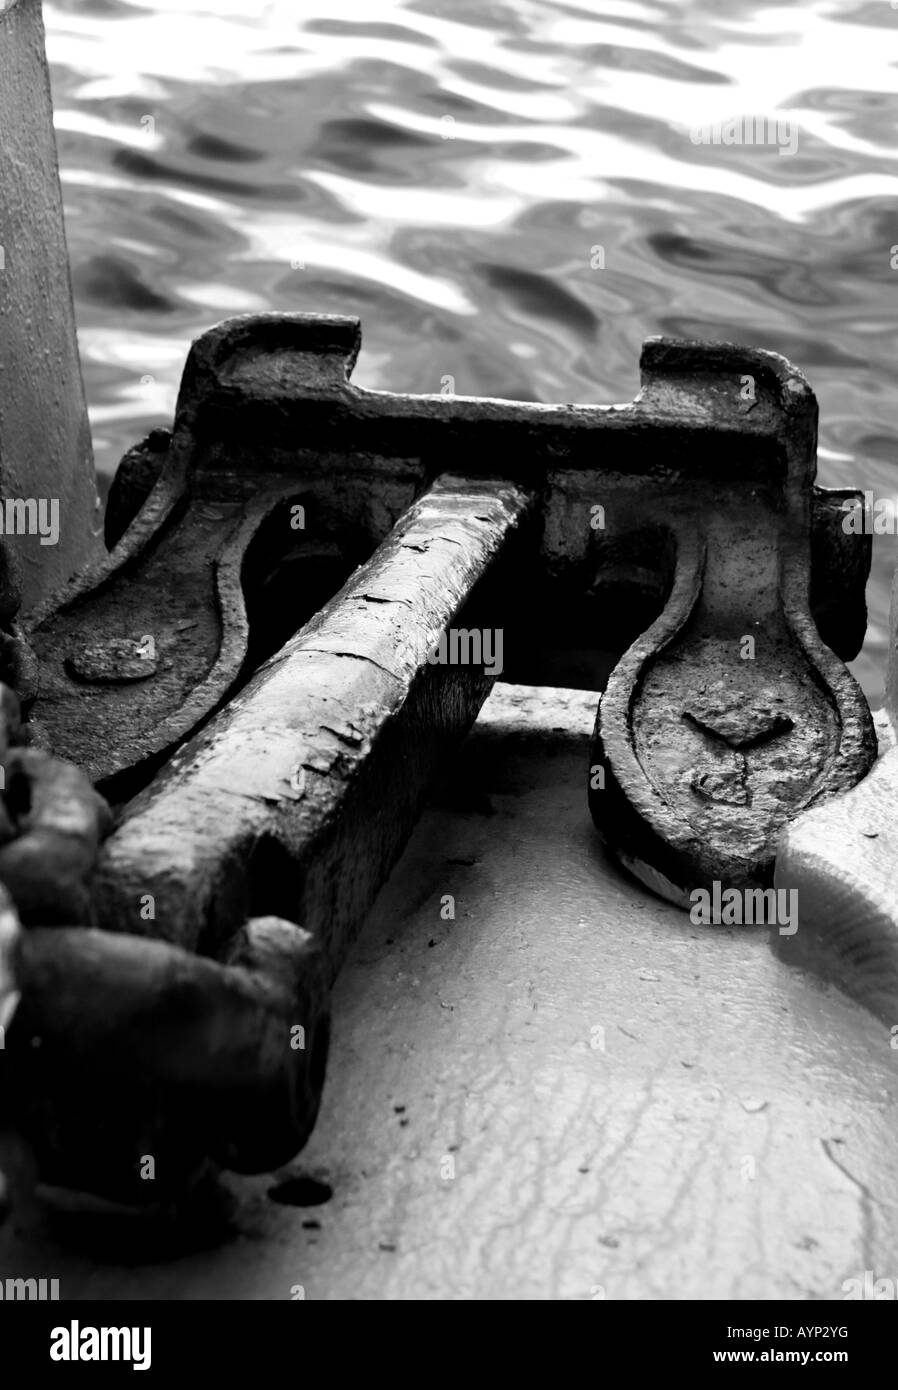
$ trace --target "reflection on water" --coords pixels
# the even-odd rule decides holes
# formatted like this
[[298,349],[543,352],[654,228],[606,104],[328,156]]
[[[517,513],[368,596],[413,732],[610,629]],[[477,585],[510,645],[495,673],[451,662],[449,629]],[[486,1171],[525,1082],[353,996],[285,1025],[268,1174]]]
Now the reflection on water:
[[[820,481],[897,494],[893,245],[896,241],[898,12],[887,0],[807,0],[764,7],[744,0],[591,0],[53,0],[44,5],[83,359],[99,467],[108,475],[126,447],[151,425],[169,421],[187,342],[216,320],[239,311],[304,309],[360,314],[365,331],[358,383],[392,390],[435,391],[449,374],[458,393],[550,401],[623,401],[635,394],[640,341],[658,332],[732,339],[781,351],[808,373],[821,403]],[[876,540],[867,648],[856,669],[870,697],[879,698],[887,632],[888,590],[898,537]],[[711,123],[778,112],[798,127],[798,152],[784,158],[775,145],[694,144],[689,131]]]

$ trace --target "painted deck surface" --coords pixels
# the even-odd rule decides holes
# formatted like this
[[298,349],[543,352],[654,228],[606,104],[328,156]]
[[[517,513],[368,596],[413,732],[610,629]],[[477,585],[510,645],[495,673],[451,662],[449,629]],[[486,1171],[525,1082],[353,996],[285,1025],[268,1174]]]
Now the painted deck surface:
[[[269,1200],[273,1179],[234,1180],[234,1234],[218,1247],[146,1266],[99,1261],[62,1249],[33,1212],[25,1211],[0,1226],[0,1274],[59,1276],[63,1298],[262,1299],[352,1299],[841,1299],[843,1280],[898,1274],[898,1190],[894,1142],[898,1063],[887,1028],[832,989],[775,959],[764,928],[700,928],[620,875],[604,858],[589,819],[584,788],[595,696],[500,685],[375,906],[335,990],[333,1046],[323,1109],[313,1140],[289,1171],[329,1182],[334,1196],[321,1206],[294,1207]],[[441,918],[441,899],[454,895],[455,921]]]

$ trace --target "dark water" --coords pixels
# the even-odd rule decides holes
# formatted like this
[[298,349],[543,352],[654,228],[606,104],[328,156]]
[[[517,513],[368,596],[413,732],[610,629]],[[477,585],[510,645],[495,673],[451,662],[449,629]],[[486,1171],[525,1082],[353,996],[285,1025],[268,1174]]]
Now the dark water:
[[[59,0],[44,5],[83,359],[99,467],[106,473],[149,425],[169,422],[187,344],[214,321],[239,311],[304,309],[360,314],[365,334],[357,382],[393,390],[438,391],[450,375],[457,393],[549,401],[624,401],[635,393],[640,342],[656,332],[733,339],[783,352],[808,374],[821,405],[820,480],[898,496],[894,243],[898,243],[898,7],[888,0],[835,0],[762,6],[736,0],[666,3],[523,0],[309,0],[261,4],[246,0]],[[880,696],[895,536],[876,541],[867,646],[855,669],[872,699]],[[695,144],[689,131],[700,124],[775,113],[792,124],[788,144]]]

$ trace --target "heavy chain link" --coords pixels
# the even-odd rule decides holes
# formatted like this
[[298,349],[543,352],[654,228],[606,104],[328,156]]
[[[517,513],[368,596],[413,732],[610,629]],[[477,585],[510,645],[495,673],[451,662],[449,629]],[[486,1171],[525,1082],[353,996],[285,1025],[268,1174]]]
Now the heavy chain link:
[[[223,943],[224,961],[201,956],[172,942],[97,927],[90,883],[101,843],[112,826],[111,810],[79,768],[27,743],[18,700],[9,686],[0,684],[0,1028],[9,1033],[9,1098],[16,1126],[26,1133],[50,1185],[131,1203],[143,1188],[136,1169],[151,1158],[179,1182],[206,1158],[239,1171],[266,1171],[290,1159],[307,1139],[317,1113],[328,1037],[327,989],[320,949],[309,933],[276,917],[250,918],[233,941]],[[295,1036],[308,1030],[311,1044],[298,1051]],[[93,1149],[85,1137],[103,1133],[103,1142]]]
[[94,919],[89,883],[100,843],[112,824],[109,807],[80,769],[28,744],[28,729],[22,724],[19,698],[8,685],[0,683],[0,926],[0,1028],[8,1029],[21,993],[17,962],[23,926],[90,925]]

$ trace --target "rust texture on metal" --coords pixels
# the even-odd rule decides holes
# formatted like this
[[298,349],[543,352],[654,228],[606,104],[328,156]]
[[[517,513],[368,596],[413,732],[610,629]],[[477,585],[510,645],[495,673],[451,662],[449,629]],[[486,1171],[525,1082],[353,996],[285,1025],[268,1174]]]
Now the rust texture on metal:
[[[357,320],[315,315],[260,315],[226,321],[193,344],[186,366],[171,439],[159,430],[127,456],[111,498],[107,534],[118,542],[111,554],[33,615],[28,630],[42,673],[32,716],[50,745],[103,782],[144,764],[146,778],[222,702],[254,665],[246,575],[291,567],[298,580],[289,601],[295,630],[376,547],[415,498],[442,472],[503,478],[540,491],[543,522],[522,571],[522,585],[545,581],[526,602],[533,624],[520,629],[516,661],[528,663],[521,648],[547,646],[568,620],[572,646],[616,645],[611,613],[624,620],[623,646],[639,634],[642,605],[658,606],[671,582],[671,550],[662,537],[681,533],[680,514],[708,515],[724,493],[744,523],[758,483],[786,495],[786,448],[813,451],[813,397],[803,385],[803,409],[771,385],[779,358],[741,348],[649,340],[642,356],[643,391],[627,406],[555,406],[448,396],[403,396],[357,388],[348,380],[361,342]],[[842,535],[836,494],[812,488],[813,464],[790,485],[799,546],[806,546],[813,522],[813,597],[824,640],[844,657],[859,646],[865,625],[864,585],[870,538]],[[585,597],[611,600],[597,611],[608,632],[584,631],[578,614]],[[512,678],[555,684],[564,675],[533,659]],[[739,395],[746,372],[759,381],[751,411]],[[630,598],[635,626],[628,627],[617,596]],[[590,526],[595,506],[605,509],[605,530]]]
[[[255,917],[232,931],[214,959],[160,940],[97,929],[93,875],[100,843],[111,827],[109,809],[81,770],[39,749],[23,746],[17,699],[0,685],[0,767],[3,773],[0,812],[0,1053],[8,1114],[32,1143],[44,1182],[134,1203],[140,1154],[152,1153],[164,1166],[159,1187],[168,1194],[184,1185],[209,1156],[232,1168],[273,1166],[299,1149],[312,1129],[321,1093],[328,1038],[327,990],[320,951],[310,933],[272,916]],[[295,1047],[297,1026],[303,1028],[302,1048]]]
[[[432,774],[471,725],[495,678],[600,687],[598,652],[616,661],[600,704],[588,782],[592,814],[612,853],[654,890],[678,902],[715,879],[735,887],[768,881],[776,833],[798,811],[859,780],[876,749],[868,709],[840,659],[853,657],[863,638],[870,537],[845,534],[841,504],[856,494],[815,488],[816,402],[806,382],[781,357],[747,348],[656,339],[644,345],[640,396],[629,406],[549,406],[446,396],[399,396],[356,388],[349,379],[360,343],[357,320],[309,315],[267,315],[227,321],[192,346],[171,435],[158,431],[125,458],[106,517],[112,552],[33,614],[25,634],[41,677],[30,710],[32,739],[83,770],[118,806],[118,823],[101,845],[72,814],[68,830],[94,866],[81,912],[70,919],[35,910],[17,948],[22,999],[11,1031],[22,1119],[50,1179],[140,1202],[139,1155],[151,1152],[174,1183],[211,1157],[236,1169],[266,1169],[297,1151],[313,1124],[323,1078],[329,984],[417,818]],[[433,648],[451,627],[505,635],[499,661],[446,662]],[[87,1109],[72,1081],[79,1067],[99,1079]],[[99,1164],[91,1129],[109,1136]],[[121,1076],[141,1079],[122,1103]]]
[[148,930],[205,954],[260,900],[278,897],[276,909],[300,922],[319,940],[333,973],[417,817],[428,782],[443,756],[471,725],[494,679],[482,665],[431,662],[437,642],[534,508],[528,490],[495,480],[472,481],[445,476],[415,502],[385,542],[327,606],[255,674],[250,683],[182,750],[128,809],[122,824],[105,844],[96,876],[99,920],[110,928],[139,917],[138,905],[148,879],[154,884],[155,918]]
[[[623,863],[657,893],[688,906],[694,889],[761,887],[772,881],[777,836],[799,812],[854,785],[869,770],[876,753],[876,741],[869,709],[854,679],[820,637],[808,603],[812,547],[811,509],[816,437],[816,402],[806,382],[789,364],[769,353],[753,352],[744,364],[754,410],[763,402],[775,426],[780,448],[773,456],[760,451],[737,471],[726,456],[697,458],[691,478],[688,460],[675,487],[646,500],[639,519],[647,525],[654,515],[674,532],[676,555],[669,598],[659,618],[633,644],[616,667],[601,700],[597,719],[594,763],[606,773],[590,785],[593,816]],[[703,371],[730,367],[726,352],[718,348],[703,355]],[[860,632],[845,632],[842,655],[854,655]],[[716,409],[731,413],[739,407],[725,397]],[[840,557],[847,547],[834,536],[833,552]]]
[[[150,1152],[168,1181],[184,1181],[206,1156],[238,1171],[271,1169],[301,1148],[314,1122],[324,1078],[327,988],[417,818],[430,780],[447,752],[470,727],[495,678],[481,665],[442,665],[433,660],[438,640],[529,519],[536,501],[527,489],[493,480],[467,481],[446,476],[429,488],[338,596],[257,672],[247,687],[174,757],[104,842],[92,884],[98,931],[31,931],[20,951],[22,1001],[10,1037],[25,1130],[38,1154],[44,1180],[138,1204],[147,1191],[139,1176],[139,1155]],[[113,1126],[102,1162],[86,1135]],[[72,1081],[80,1070],[96,1079],[89,1100]],[[132,1078],[124,1100],[121,1077]],[[291,1046],[298,1028],[303,1048]]]

